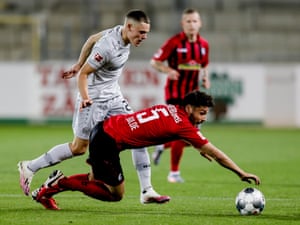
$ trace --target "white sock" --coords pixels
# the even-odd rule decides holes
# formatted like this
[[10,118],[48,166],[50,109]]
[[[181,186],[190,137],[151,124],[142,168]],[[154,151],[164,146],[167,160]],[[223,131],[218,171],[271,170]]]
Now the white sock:
[[150,188],[152,188],[151,181],[151,175],[150,160],[148,152],[146,148],[142,148],[140,149],[136,149],[132,150],[132,157],[133,163],[137,171],[140,184],[141,192],[142,192],[149,189]]
[[180,171],[171,171],[170,170],[169,175],[180,175]]
[[30,161],[29,165],[28,163],[28,168],[34,172],[34,173],[38,171],[40,169],[54,165],[64,160],[72,157],[73,155],[69,146],[69,143],[64,143],[66,144],[63,144],[55,146],[47,152],[40,156]]
[[160,144],[162,145],[156,145],[155,147],[155,151],[163,151],[164,149],[164,144]]

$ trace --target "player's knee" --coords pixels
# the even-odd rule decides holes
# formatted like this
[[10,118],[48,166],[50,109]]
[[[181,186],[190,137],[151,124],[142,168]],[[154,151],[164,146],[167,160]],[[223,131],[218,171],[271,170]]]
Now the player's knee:
[[117,202],[122,200],[123,198],[123,194],[114,194],[112,198],[112,202],[113,201]]
[[86,150],[87,152],[88,145],[86,144],[87,145],[83,144],[71,144],[71,150],[73,155],[76,156],[85,154]]
[[112,201],[116,201],[114,202],[121,201],[123,199],[124,193],[124,184],[121,184],[121,185],[116,188],[115,188],[111,190],[110,189]]

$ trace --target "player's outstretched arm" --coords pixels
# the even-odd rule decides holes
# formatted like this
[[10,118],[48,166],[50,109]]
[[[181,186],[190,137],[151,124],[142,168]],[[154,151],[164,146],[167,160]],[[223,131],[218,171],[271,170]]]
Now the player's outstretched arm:
[[178,80],[179,76],[180,76],[179,72],[173,69],[168,66],[163,62],[157,60],[151,59],[150,63],[152,67],[156,69],[158,71],[166,74],[169,78],[169,79],[174,80]]
[[202,156],[203,156],[207,158],[213,159],[219,163],[222,166],[232,171],[238,175],[242,181],[247,181],[245,182],[251,183],[251,181],[254,181],[256,185],[260,185],[260,178],[257,176],[253,174],[247,173],[241,169],[238,165],[223,152],[216,147],[210,143],[208,143],[204,145],[199,150]]
[[96,42],[96,41],[100,39],[102,35],[102,32],[100,32],[90,36],[84,44],[82,48],[78,59],[76,63],[69,69],[63,72],[62,77],[64,79],[69,79],[75,76],[77,76],[76,75],[82,67],[83,65],[86,61],[91,51],[91,50]]

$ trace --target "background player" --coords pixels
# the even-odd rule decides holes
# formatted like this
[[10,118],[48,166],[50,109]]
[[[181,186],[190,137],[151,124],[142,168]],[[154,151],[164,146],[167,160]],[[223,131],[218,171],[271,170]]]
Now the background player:
[[240,168],[224,153],[205,138],[195,126],[204,122],[206,118],[209,108],[213,106],[213,102],[211,96],[199,91],[195,91],[188,94],[183,100],[182,106],[166,105],[158,105],[130,114],[113,116],[97,124],[91,132],[89,150],[89,157],[87,161],[92,167],[91,173],[87,174],[77,174],[66,178],[61,171],[54,171],[43,185],[38,189],[34,191],[32,195],[34,199],[48,209],[59,209],[53,197],[53,195],[66,190],[79,191],[93,198],[104,201],[120,201],[124,194],[124,178],[120,161],[119,155],[122,150],[159,144],[178,139],[182,139],[190,143],[205,157],[211,161],[215,160],[222,166],[230,170],[238,175],[242,181],[246,181],[250,183],[252,179],[257,185],[260,184],[260,179],[255,175],[245,172]]
[[[207,41],[198,34],[202,25],[199,12],[194,9],[187,9],[183,11],[181,21],[182,31],[168,39],[154,55],[151,61],[151,65],[157,70],[166,74],[167,75],[167,79],[165,87],[165,101],[169,104],[181,105],[183,97],[188,93],[199,88],[199,73],[202,72],[202,84],[204,88],[209,88],[210,84],[208,76],[207,66],[209,62],[209,46]],[[182,157],[184,146],[187,144],[179,139],[169,144],[171,148],[170,167],[170,171],[168,177],[168,182],[185,182],[180,175],[180,161]],[[161,145],[157,146],[152,156],[154,164],[158,165],[164,146]],[[167,60],[167,64],[163,63]]]
[[[79,93],[76,104],[73,120],[74,140],[70,143],[66,143],[55,146],[47,152],[39,157],[30,161],[21,161],[18,165],[20,173],[20,184],[25,194],[28,195],[31,181],[34,174],[40,169],[54,165],[74,156],[81,155],[86,152],[89,142],[89,138],[90,132],[96,123],[103,120],[111,115],[132,113],[132,111],[127,102],[124,98],[119,87],[118,80],[122,73],[123,67],[127,60],[130,52],[130,45],[137,47],[145,40],[150,29],[150,21],[146,14],[140,10],[133,10],[127,13],[123,27],[119,25],[105,31],[92,36],[84,45],[77,64],[64,74],[64,78],[69,78],[75,75],[78,70],[81,69],[78,78],[78,85]],[[133,152],[133,161],[137,170],[141,189],[141,194],[140,199],[141,203],[160,203],[170,198],[167,196],[161,196],[152,188],[151,179],[150,161],[148,153],[145,148],[141,148]]]

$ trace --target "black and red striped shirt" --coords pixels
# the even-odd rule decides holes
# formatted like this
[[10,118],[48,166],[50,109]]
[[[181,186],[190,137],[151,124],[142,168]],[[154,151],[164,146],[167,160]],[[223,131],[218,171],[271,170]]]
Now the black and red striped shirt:
[[209,45],[207,41],[198,34],[196,42],[190,42],[184,32],[180,32],[169,39],[162,45],[158,52],[154,54],[153,59],[162,62],[167,60],[168,66],[178,71],[180,75],[178,80],[170,80],[168,77],[165,86],[165,99],[167,103],[178,104],[184,97],[188,93],[194,90],[199,89],[199,72],[201,68],[205,68],[209,62]]
[[108,119],[104,121],[103,128],[106,133],[113,138],[121,150],[133,148],[138,148],[160,144],[180,139],[184,140],[192,145],[196,148],[200,148],[209,142],[208,139],[203,136],[198,128],[194,126],[189,119],[188,115],[183,107],[171,105],[156,105],[149,108],[141,110],[131,114],[127,114],[112,116]]

